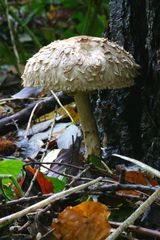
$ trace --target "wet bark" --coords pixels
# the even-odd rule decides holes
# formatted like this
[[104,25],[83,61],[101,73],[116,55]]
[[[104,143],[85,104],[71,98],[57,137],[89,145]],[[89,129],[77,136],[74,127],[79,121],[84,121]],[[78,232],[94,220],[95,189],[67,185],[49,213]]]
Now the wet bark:
[[104,155],[108,156],[111,153],[115,151],[135,158],[144,160],[153,166],[158,167],[160,166],[160,86],[160,14],[160,0],[133,0],[110,0],[110,19],[109,28],[106,35],[111,40],[116,42],[133,54],[136,60],[141,66],[140,74],[136,81],[135,86],[129,89],[106,91],[99,92],[99,98],[97,106],[98,123],[102,138],[107,134],[107,142],[104,143]]

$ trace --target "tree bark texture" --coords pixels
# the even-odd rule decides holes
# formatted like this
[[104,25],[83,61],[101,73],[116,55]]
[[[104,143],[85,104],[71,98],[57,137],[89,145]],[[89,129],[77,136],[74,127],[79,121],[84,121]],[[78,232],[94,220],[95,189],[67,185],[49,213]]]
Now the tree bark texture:
[[97,112],[99,129],[104,139],[105,132],[108,140],[104,144],[104,152],[107,157],[109,153],[118,152],[139,159],[144,160],[149,164],[156,167],[160,167],[160,82],[160,4],[160,0],[110,0],[110,17],[109,28],[107,31],[106,36],[111,40],[116,42],[134,55],[136,61],[141,67],[140,74],[134,87],[128,89],[118,90],[109,90],[99,92],[99,98],[97,102]]

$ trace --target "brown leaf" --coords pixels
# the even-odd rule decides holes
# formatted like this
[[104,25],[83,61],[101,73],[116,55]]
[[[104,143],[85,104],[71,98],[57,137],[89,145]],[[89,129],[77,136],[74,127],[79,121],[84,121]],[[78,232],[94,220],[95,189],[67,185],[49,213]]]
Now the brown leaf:
[[129,172],[125,172],[125,180],[129,182],[130,183],[141,184],[147,186],[147,185],[150,186],[148,185],[154,186],[158,185],[158,182],[154,179],[149,176],[148,177],[145,173],[133,171],[127,171]]
[[96,202],[87,201],[73,207],[68,207],[63,211],[59,214],[57,221],[52,224],[52,226],[54,229],[54,234],[56,238],[56,239],[67,240],[103,240],[109,235],[110,231],[110,226],[107,219],[110,213],[107,207],[104,205],[100,203]]
[[16,150],[16,144],[13,142],[9,140],[1,139],[0,140],[0,154],[3,155],[9,155],[13,154]]
[[[140,184],[146,186],[157,186],[158,184],[158,182],[156,180],[142,172],[132,171],[127,171],[129,172],[125,172],[125,181],[127,181],[129,183],[136,184]],[[137,196],[141,195],[141,192],[134,190],[118,190],[117,193],[123,195],[128,195]]]

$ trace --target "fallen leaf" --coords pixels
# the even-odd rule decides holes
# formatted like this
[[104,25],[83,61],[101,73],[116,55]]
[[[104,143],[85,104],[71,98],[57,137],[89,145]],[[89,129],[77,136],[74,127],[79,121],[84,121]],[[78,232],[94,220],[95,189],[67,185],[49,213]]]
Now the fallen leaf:
[[0,154],[3,155],[9,155],[13,154],[16,150],[16,145],[13,141],[2,139],[0,141]]
[[158,182],[154,179],[149,176],[148,177],[145,173],[141,172],[131,171],[127,171],[129,172],[125,172],[125,180],[130,183],[139,184],[140,184],[147,186],[147,185],[150,186],[148,185],[154,186],[158,185]]
[[[134,171],[129,171],[127,172],[126,170],[124,178],[126,182],[134,184],[140,184],[146,186],[157,186],[158,184],[158,182],[156,180],[142,172]],[[132,190],[118,190],[117,193],[123,195],[128,195],[137,196],[141,195],[141,192],[140,191]]]
[[[54,186],[50,179],[45,176],[42,172],[38,171],[38,173],[34,184],[32,190],[32,194],[38,194],[40,192],[44,194],[52,193],[54,189]],[[36,169],[30,165],[26,165],[23,169],[24,170],[23,177],[22,175],[18,182],[21,187],[23,191],[27,191],[27,190],[34,175],[37,169]],[[17,192],[15,188],[14,190],[15,192],[17,197],[19,197],[18,193]]]
[[[49,180],[46,176],[45,177],[41,171],[38,171],[38,173],[36,179],[41,189],[41,191],[43,194],[52,193],[54,188],[54,187],[50,179]],[[34,175],[37,169],[34,168],[29,165],[25,167],[27,168],[26,169],[32,173]]]
[[26,87],[22,89],[17,93],[13,95],[12,94],[12,98],[17,99],[27,99],[33,97],[37,97],[41,92],[42,94],[43,89],[42,88],[34,87]]
[[59,139],[58,137],[57,142],[58,148],[65,149],[69,149],[74,142],[76,142],[76,139],[79,137],[81,137],[81,132],[80,130],[76,125],[72,124],[66,128],[61,136],[59,136]]
[[82,165],[83,160],[84,160],[82,155],[79,151],[79,141],[77,141],[68,149],[61,149],[61,150],[57,156],[58,157],[54,160],[58,163],[54,164],[56,163],[51,164],[51,171],[48,171],[47,175],[53,177],[57,177],[57,178],[62,174],[64,173],[69,175],[76,176],[80,173]]
[[64,240],[103,240],[109,235],[111,227],[110,226],[107,220],[110,214],[110,213],[107,207],[101,203],[97,202],[86,201],[76,206],[72,207],[68,207],[63,210],[59,215],[57,221],[55,221],[52,225],[53,230],[54,228],[54,234],[57,240],[59,239]]
[[[46,154],[47,155],[43,158],[42,163],[43,163],[41,167],[40,168],[41,172],[47,174],[51,165],[56,159],[61,150],[62,149],[55,149],[53,150],[52,150]],[[45,164],[45,162],[49,163],[51,164]],[[44,168],[47,167],[48,169]]]
[[17,142],[17,146],[20,151],[21,149],[21,154],[22,154],[24,158],[32,158],[32,159],[36,158],[36,157],[40,151],[43,151],[43,147],[44,143],[40,138],[39,139],[37,135],[34,135],[34,138],[29,138],[31,139],[24,138]]

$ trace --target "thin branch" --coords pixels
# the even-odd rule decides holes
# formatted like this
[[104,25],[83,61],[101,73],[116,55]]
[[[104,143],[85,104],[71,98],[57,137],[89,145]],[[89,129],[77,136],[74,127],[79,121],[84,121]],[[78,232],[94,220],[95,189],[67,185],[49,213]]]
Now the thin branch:
[[41,200],[45,199],[53,194],[42,194],[44,195],[39,195],[41,196],[37,195],[28,197],[24,197],[17,199],[5,202],[1,202],[0,205],[0,210],[2,211],[4,207],[9,207],[22,204],[26,203],[37,202]]
[[136,219],[142,215],[149,206],[160,196],[160,188],[158,188],[142,205],[132,214],[117,228],[115,232],[113,232],[110,236],[105,239],[106,240],[114,240],[118,238],[116,237],[120,237],[119,236],[125,229],[129,227],[129,225],[133,224]]
[[80,180],[80,177],[90,169],[91,165],[88,165],[84,170],[77,175],[78,176],[73,177],[72,181],[67,185],[67,187],[71,187],[73,184],[74,182],[75,184],[75,180],[76,182],[79,178]]
[[84,170],[84,167],[77,166],[73,164],[68,163],[58,162],[55,161],[51,163],[52,162],[44,162],[46,161],[42,162],[39,162],[35,161],[35,164],[38,164],[43,166],[43,164],[47,164],[58,165],[62,165],[72,168],[70,167],[75,168],[79,170]]
[[28,228],[32,223],[32,221],[30,220],[26,222],[23,226],[18,226],[20,227],[16,226],[14,227],[18,227],[18,232],[21,232]]
[[40,208],[42,208],[58,200],[78,191],[86,188],[96,183],[97,183],[103,179],[100,177],[94,180],[76,187],[72,188],[68,190],[64,191],[54,194],[46,199],[45,199],[22,210],[13,214],[7,216],[0,219],[0,224],[7,224],[15,220],[16,219],[20,218],[26,215],[31,212],[33,212]]
[[[27,122],[34,107],[37,102],[36,102],[29,104],[29,106],[22,110],[10,116],[5,117],[2,119],[0,119],[0,136],[2,136],[14,129],[16,129],[15,125],[13,122],[13,121],[17,123],[18,125],[18,126],[23,124]],[[40,103],[37,108],[34,115],[35,115],[36,118],[41,116],[45,114],[54,110],[57,105],[57,102],[53,96],[52,96],[40,101]],[[58,92],[57,95],[58,96],[60,100],[64,105],[72,102],[73,100],[74,99],[70,97],[63,94],[63,92]]]
[[147,191],[153,192],[157,190],[157,187],[150,186],[146,186],[139,184],[124,184],[117,183],[113,184],[109,184],[101,186],[96,190],[105,191],[110,191],[125,190],[130,190],[149,192]]
[[[55,118],[54,118],[52,123],[50,131],[47,142],[44,153],[43,153],[41,158],[40,161],[41,162],[42,162],[44,158],[50,142],[52,135],[53,129],[55,125]],[[37,176],[40,169],[40,166],[39,166],[34,175],[32,179],[29,187],[26,193],[25,192],[25,196],[29,196],[30,193],[32,189]]]
[[[137,233],[137,234],[149,237],[153,237],[157,239],[157,238],[160,239],[160,232],[157,230],[150,229],[146,228],[133,225],[131,225],[128,227],[129,231]],[[114,228],[120,227],[119,226],[123,223],[119,222],[115,222],[109,221],[110,225]]]
[[24,138],[27,138],[31,124],[34,114],[38,106],[41,102],[37,102],[32,110],[32,111],[29,118],[27,126],[25,136],[24,134]]
[[45,234],[40,238],[42,239],[46,239],[44,240],[48,239],[46,237],[54,231],[54,228],[50,230]]

